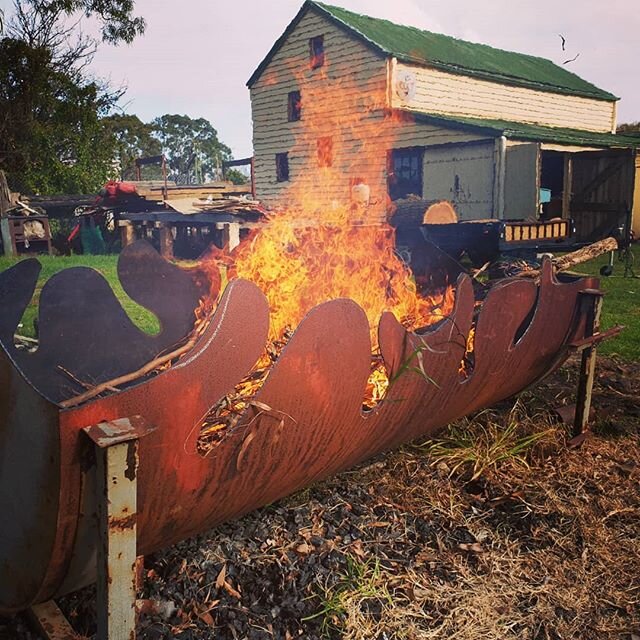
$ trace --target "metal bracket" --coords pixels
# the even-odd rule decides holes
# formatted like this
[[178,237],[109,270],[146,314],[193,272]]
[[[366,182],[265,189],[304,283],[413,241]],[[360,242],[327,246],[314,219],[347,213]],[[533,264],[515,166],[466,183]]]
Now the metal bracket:
[[97,505],[99,525],[99,540],[97,558],[97,640],[136,640],[136,545],[138,445],[138,440],[153,431],[140,415],[108,422],[103,422],[83,429],[95,446],[97,466]]
[[48,640],[77,640],[78,635],[73,629],[53,599],[39,604],[32,605],[27,612],[28,617],[30,622],[41,635]]

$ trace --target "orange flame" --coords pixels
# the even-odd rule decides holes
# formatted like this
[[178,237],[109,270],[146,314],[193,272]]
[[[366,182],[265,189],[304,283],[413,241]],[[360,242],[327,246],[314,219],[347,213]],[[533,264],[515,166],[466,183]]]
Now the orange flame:
[[[427,326],[447,316],[453,308],[454,292],[451,286],[433,296],[421,296],[410,268],[396,255],[394,230],[385,222],[390,203],[387,194],[387,154],[395,147],[412,146],[413,118],[391,112],[387,86],[388,71],[383,60],[375,70],[334,75],[330,51],[321,69],[311,69],[304,45],[298,55],[286,60],[275,70],[267,70],[255,85],[252,99],[257,112],[269,110],[269,121],[281,118],[280,128],[270,134],[269,153],[258,152],[255,171],[263,182],[256,195],[277,210],[260,231],[245,239],[231,254],[225,254],[229,274],[256,282],[268,299],[271,319],[270,341],[279,342],[288,330],[295,329],[308,311],[319,303],[338,298],[351,298],[363,308],[368,318],[373,352],[378,350],[377,328],[382,312],[391,310],[408,330]],[[383,364],[375,358],[364,404],[371,406],[384,397],[389,381]],[[287,123],[287,91],[300,90],[301,120]],[[288,153],[288,181],[276,183],[275,153]],[[274,96],[281,101],[281,114],[272,114]],[[260,93],[269,94],[268,107],[260,107]],[[273,148],[273,138],[281,139],[282,148]],[[354,185],[365,185],[356,197]],[[264,357],[256,367],[266,366]],[[248,389],[238,387],[241,396]],[[209,427],[217,430],[216,420]],[[402,132],[402,142],[396,142]]]
[[287,214],[275,216],[266,227],[248,243],[239,247],[235,254],[231,271],[235,275],[255,282],[268,298],[271,315],[270,340],[278,340],[287,328],[297,326],[308,311],[319,303],[338,298],[351,298],[363,308],[369,321],[373,348],[377,348],[377,325],[383,311],[390,310],[408,329],[425,326],[443,318],[449,311],[449,296],[435,299],[420,297],[409,267],[396,255],[393,229],[386,225],[377,224],[353,226],[348,223],[349,210],[345,208],[332,212],[331,221],[315,226],[298,226]]
[[[363,308],[369,321],[373,349],[377,350],[377,327],[382,311],[391,310],[407,328],[415,329],[437,322],[451,311],[453,298],[451,289],[437,298],[421,297],[410,269],[396,254],[394,230],[385,222],[389,207],[387,191],[387,153],[396,146],[411,146],[411,142],[397,143],[397,136],[415,125],[411,117],[391,111],[387,91],[388,68],[383,60],[371,71],[336,73],[339,64],[327,49],[324,66],[314,69],[307,57],[307,48],[274,66],[259,80],[252,97],[258,110],[261,92],[272,98],[280,92],[282,103],[280,117],[283,121],[279,132],[284,146],[273,150],[289,154],[289,181],[262,185],[263,194],[278,210],[259,233],[240,246],[234,253],[231,274],[254,281],[268,297],[271,315],[271,340],[279,340],[286,328],[295,328],[310,309],[321,302],[342,297],[351,298]],[[287,122],[286,98],[289,90],[298,88],[300,92],[300,120]],[[263,156],[257,162],[269,162],[269,166],[258,167],[259,172],[275,172],[274,158]],[[364,185],[365,196],[359,197],[354,189],[355,185]]]

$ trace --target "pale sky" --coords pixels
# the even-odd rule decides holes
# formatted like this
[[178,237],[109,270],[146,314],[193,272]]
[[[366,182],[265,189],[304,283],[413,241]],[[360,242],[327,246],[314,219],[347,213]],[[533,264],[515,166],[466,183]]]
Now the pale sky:
[[[136,13],[144,16],[147,22],[147,32],[130,46],[102,46],[91,67],[95,75],[110,79],[114,85],[125,84],[128,88],[123,104],[126,112],[136,114],[145,121],[166,113],[177,113],[209,119],[218,131],[220,139],[230,147],[236,158],[252,155],[249,93],[245,83],[302,5],[302,0],[239,0],[235,2],[212,0],[135,0]],[[354,11],[501,48],[545,57],[559,63],[580,54],[567,68],[596,85],[622,98],[618,104],[618,123],[640,120],[640,0],[324,0]],[[11,0],[0,0],[0,6],[10,11]],[[566,37],[566,50],[562,51],[559,33]]]

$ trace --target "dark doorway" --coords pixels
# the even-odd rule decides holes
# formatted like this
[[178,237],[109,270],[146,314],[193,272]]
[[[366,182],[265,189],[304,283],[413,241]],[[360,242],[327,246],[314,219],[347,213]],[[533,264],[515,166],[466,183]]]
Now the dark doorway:
[[540,187],[541,219],[546,220],[554,218],[559,218],[563,216],[563,201],[565,178],[565,153],[556,151],[541,151],[540,174]]

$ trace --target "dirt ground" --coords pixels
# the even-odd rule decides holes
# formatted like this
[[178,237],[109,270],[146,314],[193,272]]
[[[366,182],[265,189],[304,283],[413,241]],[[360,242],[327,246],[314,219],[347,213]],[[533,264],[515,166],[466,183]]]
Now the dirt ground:
[[[457,423],[438,440],[413,444],[177,546],[145,558],[143,598],[156,601],[157,613],[140,615],[140,639],[306,639],[333,638],[387,640],[435,638],[560,640],[571,638],[640,640],[640,365],[600,357],[594,400],[594,431],[579,447],[569,443],[569,427],[557,421],[551,408],[571,401],[575,386],[577,359],[519,398]],[[90,635],[96,627],[91,589],[58,602],[79,634]],[[0,621],[1,638],[32,638],[22,618]]]

